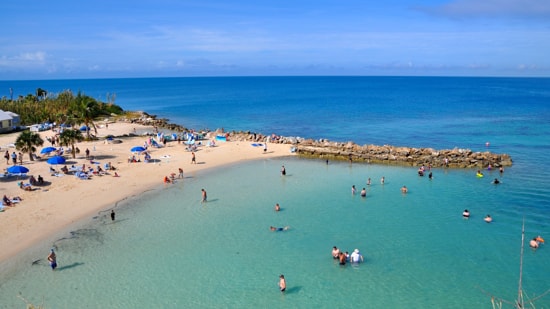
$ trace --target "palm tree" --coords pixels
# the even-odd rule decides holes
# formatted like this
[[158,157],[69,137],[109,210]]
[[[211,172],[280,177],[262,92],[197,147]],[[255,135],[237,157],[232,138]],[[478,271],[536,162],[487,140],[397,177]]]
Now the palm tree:
[[76,158],[75,143],[80,142],[84,140],[84,136],[83,136],[81,131],[77,129],[65,129],[60,135],[60,144],[66,146],[71,146],[71,151],[73,159]]
[[33,132],[29,131],[23,131],[17,138],[15,143],[16,149],[24,152],[28,153],[31,161],[34,161],[33,154],[36,150],[35,146],[42,146],[44,142],[38,133]]
[[[75,98],[71,105],[70,111],[73,115],[74,119],[79,121],[84,124],[87,128],[92,128],[97,136],[97,128],[94,122],[94,119],[97,115],[99,111],[99,107],[96,100],[88,96],[84,95],[79,92]],[[87,140],[91,139],[90,134],[90,129],[86,129]]]

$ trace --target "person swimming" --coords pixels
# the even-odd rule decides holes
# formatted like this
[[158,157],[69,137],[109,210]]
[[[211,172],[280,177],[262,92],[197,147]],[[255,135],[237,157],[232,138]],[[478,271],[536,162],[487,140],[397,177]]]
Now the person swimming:
[[530,242],[529,244],[531,248],[536,249],[539,247],[539,241],[538,243],[537,238],[533,238]]
[[493,181],[493,184],[498,184],[501,182],[497,179],[499,178],[495,178]]
[[285,231],[289,229],[289,226],[282,227],[278,227],[270,226],[270,230],[273,231]]
[[362,255],[358,249],[355,249],[353,253],[352,253],[350,257],[350,261],[353,263],[359,263],[364,261],[364,259]]
[[339,264],[343,266],[346,264],[347,257],[346,256],[343,252],[340,252],[338,257],[339,261]]
[[338,259],[339,258],[340,250],[335,246],[333,246],[332,253],[332,255],[334,259]]
[[470,216],[470,212],[466,209],[465,209],[462,215],[463,215],[464,218],[469,218]]
[[363,188],[360,193],[361,198],[362,197],[366,197],[366,190],[367,189]]
[[488,214],[484,219],[485,222],[490,223],[492,222],[492,217]]

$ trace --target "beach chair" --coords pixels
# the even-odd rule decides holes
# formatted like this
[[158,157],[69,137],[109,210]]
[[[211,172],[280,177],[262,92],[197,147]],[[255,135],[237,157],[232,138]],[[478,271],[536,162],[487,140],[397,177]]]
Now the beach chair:
[[83,172],[78,172],[74,174],[76,175],[75,176],[80,179],[82,180],[86,180],[90,179],[90,177],[87,173]]

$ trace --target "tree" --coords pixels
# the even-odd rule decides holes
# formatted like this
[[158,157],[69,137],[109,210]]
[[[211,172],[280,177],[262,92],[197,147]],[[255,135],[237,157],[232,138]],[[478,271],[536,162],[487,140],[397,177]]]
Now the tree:
[[45,99],[48,93],[47,91],[41,88],[37,88],[36,93],[36,98],[37,96],[38,100],[43,99]]
[[24,152],[28,153],[31,161],[34,161],[33,154],[36,150],[35,146],[42,146],[44,142],[38,133],[33,132],[29,131],[23,131],[17,138],[15,143],[16,149]]
[[86,134],[88,140],[91,139],[90,133],[90,129],[93,129],[97,136],[97,128],[94,122],[94,118],[99,115],[99,106],[96,100],[79,92],[70,105],[68,114],[72,115],[69,119],[72,119],[80,124],[84,123],[83,124],[87,127]]
[[66,146],[71,146],[71,151],[73,159],[76,158],[75,143],[80,142],[84,140],[84,136],[83,136],[81,131],[77,129],[65,129],[60,135],[60,144]]

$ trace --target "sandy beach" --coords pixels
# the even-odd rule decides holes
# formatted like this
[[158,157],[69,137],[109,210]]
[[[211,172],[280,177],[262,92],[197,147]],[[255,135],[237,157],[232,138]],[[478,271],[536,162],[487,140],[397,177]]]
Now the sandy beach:
[[[48,156],[43,154],[39,160],[30,161],[28,154],[24,154],[23,165],[30,170],[28,175],[43,176],[46,185],[34,187],[32,191],[21,190],[17,185],[18,181],[28,182],[28,178],[19,179],[14,177],[0,179],[0,193],[11,198],[17,196],[23,200],[12,207],[6,205],[0,215],[0,263],[5,261],[73,224],[95,215],[100,211],[112,208],[116,203],[130,196],[137,195],[163,183],[163,178],[173,173],[178,174],[178,169],[182,168],[185,176],[201,170],[210,169],[246,160],[287,156],[292,155],[289,150],[291,146],[283,144],[268,144],[268,150],[265,154],[263,147],[252,147],[251,143],[234,141],[218,142],[215,147],[200,146],[196,153],[197,164],[191,164],[191,152],[187,151],[184,145],[171,141],[161,148],[149,148],[153,162],[128,163],[128,157],[132,155],[130,149],[135,146],[142,146],[146,140],[147,136],[115,138],[122,143],[106,143],[102,137],[109,135],[120,136],[135,130],[153,132],[153,128],[134,124],[118,122],[97,129],[99,140],[90,142],[82,142],[75,145],[81,150],[74,160],[70,154],[64,156],[67,160],[65,165],[90,166],[90,161],[85,158],[85,150],[90,149],[90,155],[102,166],[109,161],[115,167],[119,177],[114,177],[114,170],[103,176],[94,175],[88,180],[82,180],[69,173],[59,177],[51,175],[50,170],[51,165],[46,162]],[[0,135],[1,153],[17,151],[12,145],[20,133]],[[40,156],[40,149],[51,145],[45,138],[55,135],[52,131],[40,132],[45,144],[35,152]],[[12,165],[2,161],[2,170]],[[54,166],[58,171],[63,165]]]

